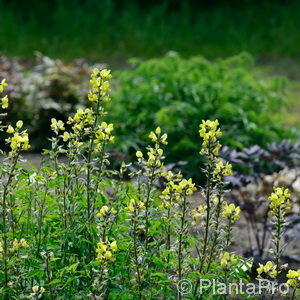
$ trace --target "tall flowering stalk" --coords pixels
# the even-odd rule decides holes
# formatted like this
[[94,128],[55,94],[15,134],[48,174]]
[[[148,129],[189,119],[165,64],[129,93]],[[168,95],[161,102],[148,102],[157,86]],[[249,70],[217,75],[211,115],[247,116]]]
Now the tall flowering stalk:
[[[99,117],[104,116],[106,113],[102,104],[104,102],[109,102],[110,98],[108,94],[110,90],[110,85],[109,80],[113,76],[110,74],[110,70],[105,69],[101,70],[95,68],[92,73],[90,83],[92,87],[88,95],[88,100],[95,104],[95,108],[92,113],[94,120],[89,131],[90,138],[88,147],[87,152],[87,163],[86,161],[87,169],[86,187],[87,207],[87,218],[89,223],[94,217],[94,206],[91,198],[92,194],[91,183],[91,175],[94,168],[92,161],[92,157],[94,150],[96,142],[106,140],[106,134],[110,135],[111,131],[111,127],[105,126],[105,124],[101,124],[104,126],[99,126]],[[112,141],[114,139],[111,137],[108,138]]]
[[[226,190],[226,183],[225,178],[232,174],[232,167],[229,163],[225,163],[218,158],[219,152],[221,146],[219,139],[222,135],[218,120],[212,121],[208,120],[201,123],[199,132],[200,136],[203,140],[200,154],[206,158],[206,166],[204,170],[206,177],[206,183],[202,193],[205,203],[196,208],[191,211],[192,216],[194,220],[193,224],[197,226],[198,221],[201,221],[201,226],[197,232],[197,227],[195,233],[203,232],[203,238],[199,239],[196,235],[198,242],[196,246],[198,257],[198,266],[197,270],[200,274],[204,274],[210,271],[212,263],[220,253],[226,251],[231,241],[232,231],[234,221],[239,217],[239,208],[232,204],[227,204],[224,198]],[[199,277],[194,288],[194,297],[197,293],[200,280]],[[224,237],[225,243],[223,241]]]
[[203,247],[201,250],[201,259],[199,271],[201,273],[203,269],[205,260],[207,256],[207,252],[209,236],[209,230],[211,222],[211,215],[212,193],[214,186],[213,176],[213,172],[219,152],[221,145],[218,139],[222,134],[220,129],[218,120],[212,121],[209,120],[205,121],[201,121],[199,133],[201,138],[203,138],[202,147],[200,154],[207,158],[207,162],[205,171],[206,179],[207,179],[204,194],[205,201],[206,207],[206,219],[204,232],[204,236]]
[[154,181],[161,176],[161,172],[165,169],[161,161],[163,158],[163,150],[160,145],[167,145],[167,134],[161,134],[161,128],[157,127],[155,131],[150,132],[149,137],[154,143],[154,147],[149,146],[147,149],[148,151],[147,156],[148,154],[148,158],[145,164],[145,170],[144,175],[148,178],[146,186],[145,203],[145,250],[148,251],[149,235],[149,228],[150,224],[149,219],[150,208],[152,200],[151,195],[153,188]]
[[[283,249],[281,241],[285,226],[286,226],[286,221],[285,219],[286,213],[291,207],[290,198],[291,196],[288,189],[280,187],[274,187],[274,190],[269,197],[270,203],[269,207],[272,218],[273,216],[272,222],[275,228],[273,233],[273,237],[272,241],[273,243],[273,247],[271,251],[274,257],[274,262],[269,261],[264,265],[260,263],[257,269],[259,279],[263,274],[267,276],[276,281],[278,280],[278,276],[281,272],[282,268],[280,264],[280,260],[282,255]],[[274,293],[272,293],[272,299],[274,299]],[[289,283],[293,283],[291,280]]]
[[[178,269],[177,273],[178,277],[178,282],[180,282],[183,278],[185,267],[185,261],[186,253],[184,253],[184,245],[187,241],[187,233],[188,229],[187,218],[188,205],[187,201],[187,197],[193,194],[196,189],[195,185],[192,181],[192,179],[187,180],[183,178],[178,184],[175,188],[176,194],[176,200],[179,204],[178,206],[179,210],[178,214],[179,218],[179,227],[177,231],[178,244],[177,251]],[[178,295],[179,299],[182,299],[183,294],[179,293]]]
[[[153,242],[151,249],[149,243],[152,238],[150,230],[151,224],[151,215],[157,213],[157,208],[153,206],[153,194],[155,190],[155,183],[161,176],[165,170],[162,161],[164,159],[162,145],[167,145],[167,134],[162,134],[159,126],[154,131],[150,132],[149,137],[154,144],[153,146],[148,145],[146,158],[141,151],[137,151],[136,154],[139,168],[136,172],[132,172],[129,176],[137,177],[136,195],[130,199],[129,203],[125,209],[131,217],[130,228],[131,226],[131,234],[133,241],[133,263],[136,273],[138,292],[139,297],[142,297],[142,292],[145,281],[145,277],[149,275],[148,273],[149,265],[154,254],[153,252],[156,248]],[[144,294],[147,292],[144,289]]]
[[225,241],[224,250],[228,252],[228,248],[232,241],[232,233],[234,222],[240,218],[240,207],[236,206],[232,203],[230,204],[226,204],[223,208],[222,212],[222,216],[224,217],[226,223],[225,232]]
[[176,192],[178,184],[182,177],[181,173],[174,174],[173,172],[169,171],[166,173],[162,173],[167,182],[165,188],[162,192],[161,198],[162,200],[160,207],[164,213],[163,219],[162,217],[163,222],[162,235],[165,242],[165,249],[167,252],[166,262],[169,266],[171,251],[171,237],[174,232],[174,228],[175,216],[174,212],[178,207],[178,193]]
[[[16,124],[15,128],[9,124],[6,131],[10,136],[6,139],[6,143],[9,144],[10,150],[8,154],[8,162],[4,162],[2,166],[1,178],[2,184],[2,231],[3,241],[2,252],[1,256],[3,261],[4,267],[4,276],[5,290],[8,288],[8,238],[7,236],[10,230],[13,230],[13,228],[9,228],[8,219],[8,211],[12,212],[13,207],[10,207],[7,199],[12,192],[14,188],[13,181],[16,174],[16,170],[17,164],[20,158],[20,153],[29,149],[30,147],[29,141],[28,134],[26,130],[22,130],[23,123],[20,119]],[[1,102],[1,107],[5,110],[8,106],[8,97],[5,95],[4,97],[0,98]],[[0,93],[4,92],[4,88],[8,85],[3,79],[0,84]],[[6,290],[4,293],[4,298],[7,299]]]
[[280,270],[280,260],[282,253],[283,249],[281,245],[281,240],[285,225],[286,225],[285,216],[287,211],[291,208],[290,199],[291,196],[287,188],[276,187],[278,188],[274,188],[274,192],[269,196],[270,204],[270,208],[271,214],[274,218],[272,221],[275,226],[275,230],[273,240],[274,249],[273,252],[274,257],[276,266],[276,269],[279,274]]
[[220,240],[221,240],[222,236],[220,232],[222,228],[222,221],[221,219],[223,215],[222,210],[224,206],[224,202],[225,202],[223,198],[225,193],[226,183],[224,179],[227,175],[228,176],[232,175],[232,166],[228,163],[224,164],[221,160],[217,160],[215,166],[213,173],[213,177],[216,184],[216,195],[213,202],[215,207],[213,219],[212,230],[212,239],[211,243],[209,256],[206,268],[206,272],[208,272],[210,268],[212,262],[216,257],[218,250],[220,250],[218,246]]

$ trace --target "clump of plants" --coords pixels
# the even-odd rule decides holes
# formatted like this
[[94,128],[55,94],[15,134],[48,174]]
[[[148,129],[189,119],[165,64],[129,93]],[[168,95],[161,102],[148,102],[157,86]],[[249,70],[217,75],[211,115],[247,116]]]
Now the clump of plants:
[[[122,163],[120,170],[111,170],[110,165],[110,156],[106,148],[115,141],[114,126],[106,121],[107,115],[106,106],[110,101],[110,70],[95,68],[90,79],[91,88],[88,97],[90,107],[79,110],[65,122],[52,118],[51,123],[52,136],[50,149],[45,151],[45,160],[39,169],[22,161],[22,153],[30,148],[29,137],[22,120],[13,125],[1,124],[1,129],[7,133],[6,142],[10,149],[0,164],[1,175],[0,268],[0,294],[3,299],[181,299],[187,297],[194,299],[210,299],[214,292],[209,288],[204,291],[200,288],[202,279],[214,279],[218,284],[241,280],[248,283],[252,261],[231,252],[230,246],[233,240],[234,223],[240,218],[240,208],[226,200],[227,183],[224,179],[232,173],[232,166],[219,158],[221,131],[218,121],[202,121],[199,130],[202,146],[200,154],[205,163],[203,172],[207,182],[202,186],[197,186],[192,179],[185,179],[182,174],[168,171],[164,164],[168,136],[159,126],[149,133],[149,145],[135,153],[138,168],[132,172],[129,164]],[[272,269],[272,278],[276,278],[281,271],[280,259],[282,251],[281,239],[285,224],[285,215],[289,207],[289,192],[278,187],[270,197],[270,206],[274,222],[274,266],[260,266],[258,274],[267,273]],[[294,289],[291,297],[295,297],[299,284],[298,271],[289,271],[288,284]],[[5,110],[9,104],[8,97],[1,94],[1,106]],[[4,79],[0,85],[0,93],[4,92],[7,85]],[[158,184],[163,178],[164,186],[161,190]],[[131,177],[130,181],[121,180],[125,177]],[[222,297],[227,298],[227,290]]]
[[185,167],[193,177],[198,175],[198,160],[197,153],[199,146],[198,138],[194,134],[198,127],[199,120],[212,118],[220,121],[224,135],[223,140],[225,145],[232,149],[241,149],[257,144],[263,147],[272,142],[291,136],[291,132],[283,126],[274,113],[281,109],[285,101],[284,91],[285,81],[279,78],[263,79],[254,72],[251,56],[244,53],[227,59],[222,59],[211,62],[201,57],[196,57],[185,59],[173,52],[163,57],[144,61],[132,60],[132,68],[117,72],[117,84],[111,109],[113,122],[117,122],[116,131],[119,138],[116,146],[124,152],[133,155],[138,148],[147,144],[147,132],[154,126],[163,125],[169,136],[170,147],[167,151],[167,162],[173,162],[185,160],[189,164]]

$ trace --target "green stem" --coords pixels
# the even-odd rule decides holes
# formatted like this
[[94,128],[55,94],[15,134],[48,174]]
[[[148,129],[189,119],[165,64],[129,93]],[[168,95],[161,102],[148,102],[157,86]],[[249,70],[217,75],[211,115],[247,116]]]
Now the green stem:
[[[179,234],[179,238],[178,255],[178,281],[180,282],[182,279],[182,274],[183,256],[183,252],[182,254],[183,248],[182,250],[183,239],[185,228],[184,229],[185,225],[186,205],[186,196],[184,196],[182,209],[181,222],[180,230]],[[180,292],[179,294],[179,300],[183,299],[182,298],[182,296]]]
[[[19,156],[19,153],[18,151],[14,157],[14,158],[12,166],[8,174],[8,178],[6,183],[4,186],[2,204],[3,213],[2,211],[3,232],[4,243],[3,252],[4,272],[5,289],[7,289],[8,285],[8,266],[7,262],[8,248],[7,235],[8,229],[6,225],[6,205],[7,191],[10,184],[12,180],[14,172]],[[8,296],[6,292],[4,292],[4,299],[7,299],[7,295]]]
[[98,121],[98,117],[99,113],[100,105],[101,100],[99,99],[97,103],[94,122],[92,128],[92,134],[89,143],[88,151],[87,168],[87,179],[86,183],[87,199],[87,216],[88,222],[90,222],[91,216],[91,207],[90,199],[91,179],[91,175],[92,167],[91,163],[93,148],[94,141],[95,135],[95,131]]

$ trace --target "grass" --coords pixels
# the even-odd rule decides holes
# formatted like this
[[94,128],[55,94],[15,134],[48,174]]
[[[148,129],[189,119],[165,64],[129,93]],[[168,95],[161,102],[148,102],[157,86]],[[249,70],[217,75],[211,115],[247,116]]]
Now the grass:
[[70,59],[81,57],[86,57],[90,59],[125,59],[132,56],[147,57],[158,56],[170,50],[175,50],[186,56],[200,54],[209,58],[229,56],[245,50],[253,54],[257,57],[278,57],[287,56],[299,59],[300,40],[298,36],[298,22],[300,15],[300,3],[296,1],[284,2],[272,2],[266,1],[261,4],[256,3],[244,5],[229,5],[221,4],[210,7],[198,6],[194,8],[183,3],[179,9],[170,8],[171,1],[165,1],[161,4],[153,4],[148,7],[139,7],[134,1],[121,5],[123,1],[100,1],[88,0],[83,2],[79,0],[31,2],[24,4],[13,0],[9,3],[2,0],[0,4],[0,51],[7,55],[32,56],[34,51],[38,50],[49,56]]

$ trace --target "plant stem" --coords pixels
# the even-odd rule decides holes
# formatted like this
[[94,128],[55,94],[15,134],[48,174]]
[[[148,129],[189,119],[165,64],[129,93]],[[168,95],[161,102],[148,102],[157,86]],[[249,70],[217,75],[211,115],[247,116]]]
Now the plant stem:
[[[182,249],[183,239],[185,228],[185,224],[186,206],[186,196],[184,196],[183,200],[182,213],[181,218],[181,222],[179,234],[178,256],[178,281],[180,282],[182,279],[182,272],[183,256]],[[179,295],[179,300],[182,299],[182,296],[180,292]]]
[[90,199],[91,179],[91,175],[92,167],[91,163],[93,148],[95,134],[95,130],[98,122],[98,118],[100,106],[100,101],[101,103],[100,97],[97,103],[94,122],[92,128],[92,134],[90,138],[88,150],[87,169],[87,179],[86,183],[87,201],[87,215],[88,223],[90,222],[91,216],[91,206]]
[[[2,207],[3,211],[2,214],[3,230],[4,244],[3,253],[4,271],[5,289],[7,288],[8,284],[8,271],[7,258],[8,250],[7,235],[8,229],[6,225],[6,206],[7,190],[10,184],[13,177],[14,171],[19,157],[19,153],[18,151],[14,157],[12,166],[8,174],[8,178],[6,183],[4,186],[2,203]],[[7,299],[7,294],[8,293],[4,292],[4,299]]]

